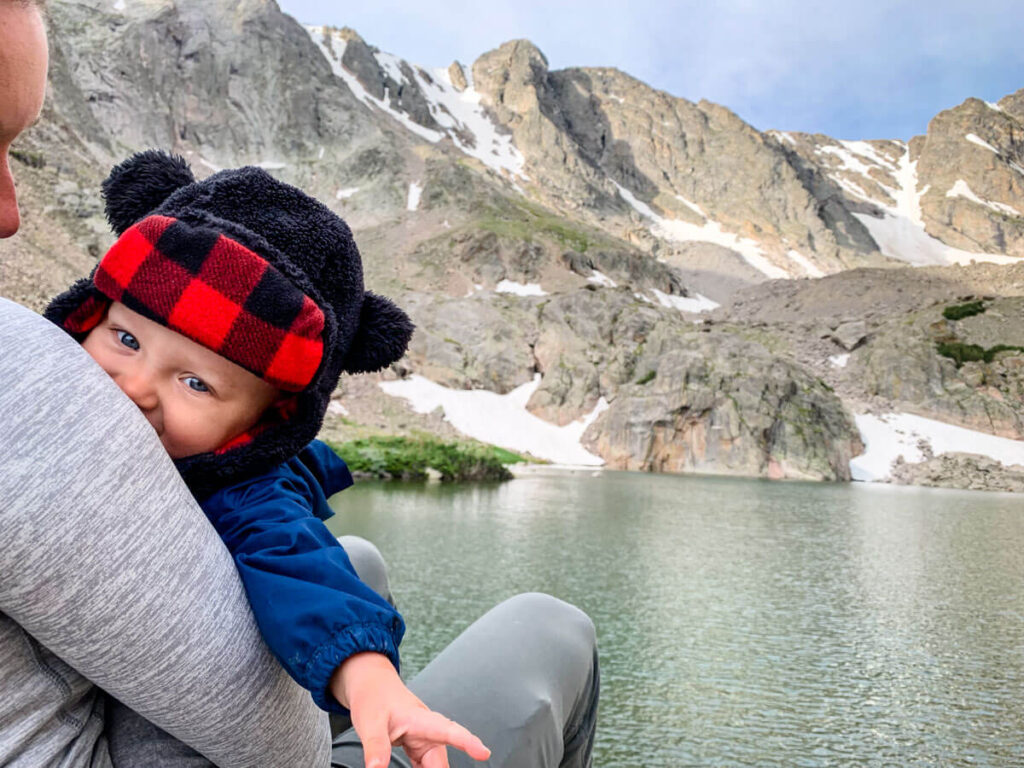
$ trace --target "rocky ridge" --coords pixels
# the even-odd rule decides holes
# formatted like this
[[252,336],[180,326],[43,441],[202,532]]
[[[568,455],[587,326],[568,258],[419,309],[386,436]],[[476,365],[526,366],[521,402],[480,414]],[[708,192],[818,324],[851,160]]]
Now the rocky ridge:
[[[12,153],[27,214],[21,235],[0,245],[0,291],[35,308],[88,269],[111,242],[96,190],[108,167],[128,153],[155,145],[185,154],[198,174],[253,162],[320,197],[351,224],[364,254],[368,286],[399,298],[419,325],[409,355],[384,378],[418,373],[445,386],[507,392],[541,374],[527,409],[551,423],[565,425],[607,403],[582,440],[614,468],[837,480],[849,479],[849,459],[863,448],[851,414],[899,409],[1009,437],[1024,438],[1023,356],[1009,349],[991,362],[956,364],[936,350],[941,338],[967,344],[1024,346],[1022,250],[1024,89],[992,105],[972,99],[935,117],[925,136],[906,141],[837,141],[825,136],[755,130],[722,105],[676,99],[613,69],[550,70],[543,54],[528,41],[512,41],[464,66],[427,70],[374,48],[351,30],[302,27],[267,0],[218,3],[92,0],[51,3],[52,68],[45,117]],[[439,414],[416,414],[375,387],[380,375],[346,379],[326,429],[336,438],[353,422],[362,430],[451,432]],[[952,323],[942,319],[942,308],[973,298],[985,301],[986,313]],[[983,471],[963,461],[957,477]]]

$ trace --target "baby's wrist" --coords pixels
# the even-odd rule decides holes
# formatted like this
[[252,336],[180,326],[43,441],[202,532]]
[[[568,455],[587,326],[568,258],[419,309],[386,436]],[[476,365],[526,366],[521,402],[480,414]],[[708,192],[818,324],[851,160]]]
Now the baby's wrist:
[[329,686],[332,694],[342,706],[351,709],[352,700],[358,698],[360,690],[367,686],[379,686],[382,681],[390,677],[399,678],[391,662],[385,654],[371,651],[366,651],[354,654],[341,663],[331,676]]

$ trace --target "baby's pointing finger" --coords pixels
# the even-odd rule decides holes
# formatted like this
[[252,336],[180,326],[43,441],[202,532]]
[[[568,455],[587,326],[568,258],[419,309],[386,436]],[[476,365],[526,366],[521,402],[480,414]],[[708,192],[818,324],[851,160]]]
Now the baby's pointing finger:
[[435,712],[431,712],[433,716],[423,723],[419,734],[422,738],[442,744],[448,744],[464,752],[476,760],[486,760],[490,755],[490,750],[484,745],[480,739],[463,726],[450,720]]

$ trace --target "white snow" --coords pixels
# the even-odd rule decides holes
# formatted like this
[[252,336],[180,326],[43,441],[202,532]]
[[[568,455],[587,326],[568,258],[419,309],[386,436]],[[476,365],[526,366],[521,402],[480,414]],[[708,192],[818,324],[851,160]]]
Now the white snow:
[[126,4],[125,0],[117,0],[114,5],[114,9],[118,11],[122,11],[126,9]]
[[[464,153],[476,158],[500,174],[529,181],[529,177],[524,173],[525,158],[514,145],[510,135],[502,132],[488,117],[481,103],[481,97],[471,84],[461,92],[452,85],[447,68],[430,69],[428,82],[417,65],[410,66],[415,84],[425,96],[431,116],[443,130],[434,130],[415,123],[403,112],[392,109],[386,93],[384,99],[376,99],[365,90],[354,76],[340,64],[347,43],[338,32],[315,26],[307,28],[308,33],[328,60],[335,74],[342,79],[358,99],[385,112],[415,134],[433,143],[438,142],[447,137]],[[402,60],[391,54],[376,51],[375,59],[393,80],[402,84],[411,84],[401,68]],[[330,39],[330,48],[324,41],[325,35]]]
[[998,150],[988,143],[973,133],[969,133],[965,135],[965,139],[970,142],[982,147],[998,155],[1001,153]]
[[609,406],[602,396],[592,412],[582,418],[561,427],[542,420],[526,410],[526,404],[542,380],[538,372],[533,380],[503,395],[485,390],[460,390],[448,388],[415,374],[406,379],[379,383],[386,394],[407,399],[417,413],[428,413],[440,406],[444,409],[445,418],[455,429],[472,438],[511,450],[528,452],[535,456],[561,464],[593,466],[603,465],[604,461],[579,445],[583,432]]
[[267,170],[280,170],[286,168],[287,164],[282,162],[265,160],[255,163],[257,167]]
[[828,358],[829,363],[835,367],[844,368],[847,364],[850,357],[850,353],[840,353],[842,354],[833,355]]
[[336,400],[331,400],[328,405],[327,412],[337,415],[346,416],[351,414],[343,404]]
[[708,220],[701,226],[675,219],[666,219],[658,215],[647,205],[635,197],[630,191],[619,185],[615,184],[621,196],[639,213],[652,221],[651,231],[656,236],[677,242],[700,241],[718,244],[737,252],[750,264],[770,278],[789,278],[789,274],[769,261],[758,243],[748,238],[742,238],[732,233],[724,232],[718,222]]
[[318,155],[318,160],[323,159],[323,157],[325,153],[325,148],[326,147],[322,146],[319,148]]
[[339,188],[336,193],[336,199],[347,199],[351,197],[359,191],[360,187],[353,187],[349,188]]
[[791,249],[786,254],[800,266],[808,277],[823,277],[825,273],[804,256],[795,250]]
[[966,181],[958,179],[950,190],[947,191],[946,196],[950,198],[957,197],[962,197],[1001,213],[1016,216],[1021,216],[1021,213],[1014,207],[1007,204],[994,201],[990,201],[979,197],[972,191]]
[[524,296],[543,296],[548,294],[536,283],[531,283],[525,284],[512,281],[507,279],[503,279],[495,286],[495,291],[499,293],[509,293]]
[[867,158],[876,164],[883,166],[890,170],[897,171],[897,165],[893,161],[883,154],[874,146],[866,141],[859,140],[855,141],[841,140],[840,143],[851,152],[859,156]]
[[414,211],[418,209],[423,188],[418,182],[411,182],[409,186],[407,198],[407,210]]
[[1001,112],[1003,111],[1001,107],[996,103],[986,101],[985,104],[990,108],[996,111]]
[[920,203],[921,196],[927,191],[927,187],[919,192],[917,186],[916,161],[910,162],[908,148],[899,161],[896,176],[900,186],[895,195],[896,207],[877,204],[885,211],[881,219],[869,214],[857,213],[852,214],[866,227],[884,255],[917,266],[960,264],[966,265],[972,262],[990,262],[1000,264],[1016,263],[1019,259],[999,254],[978,253],[965,251],[951,247],[925,232]]
[[721,305],[698,293],[693,297],[682,297],[664,293],[656,289],[651,289],[660,304],[666,307],[673,308],[686,312],[697,313],[713,310]]
[[788,132],[776,130],[768,131],[768,133],[776,138],[781,142],[785,142],[795,146],[797,143],[793,136],[788,133]]
[[614,288],[618,286],[613,280],[597,270],[592,270],[592,274],[586,279],[589,281],[607,287]]
[[859,154],[848,148],[844,142],[844,146],[840,146],[826,145],[815,150],[816,154],[828,154],[836,156],[841,162],[840,170],[845,170],[867,176],[872,167],[865,164]]
[[880,416],[866,414],[854,415],[866,452],[849,461],[853,480],[876,481],[888,479],[893,461],[901,455],[907,463],[918,463],[926,459],[918,447],[919,441],[924,440],[929,444],[934,455],[953,452],[980,454],[1007,465],[1024,465],[1024,441],[1000,437],[905,413],[891,413]]
[[708,219],[707,215],[699,205],[676,193],[675,197],[677,199],[704,219]]
[[634,292],[634,297],[638,299],[647,303],[654,304],[655,302],[648,297],[638,292]]

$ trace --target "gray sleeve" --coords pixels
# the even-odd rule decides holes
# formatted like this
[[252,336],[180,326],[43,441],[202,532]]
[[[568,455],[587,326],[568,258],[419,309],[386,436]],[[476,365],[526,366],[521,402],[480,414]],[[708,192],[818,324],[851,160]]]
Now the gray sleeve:
[[272,658],[260,638],[230,556],[188,492],[144,417],[71,339],[36,314],[0,298],[0,504],[0,547],[3,577],[0,581],[0,609],[73,667],[149,719],[222,766],[328,765],[330,745],[327,718]]

